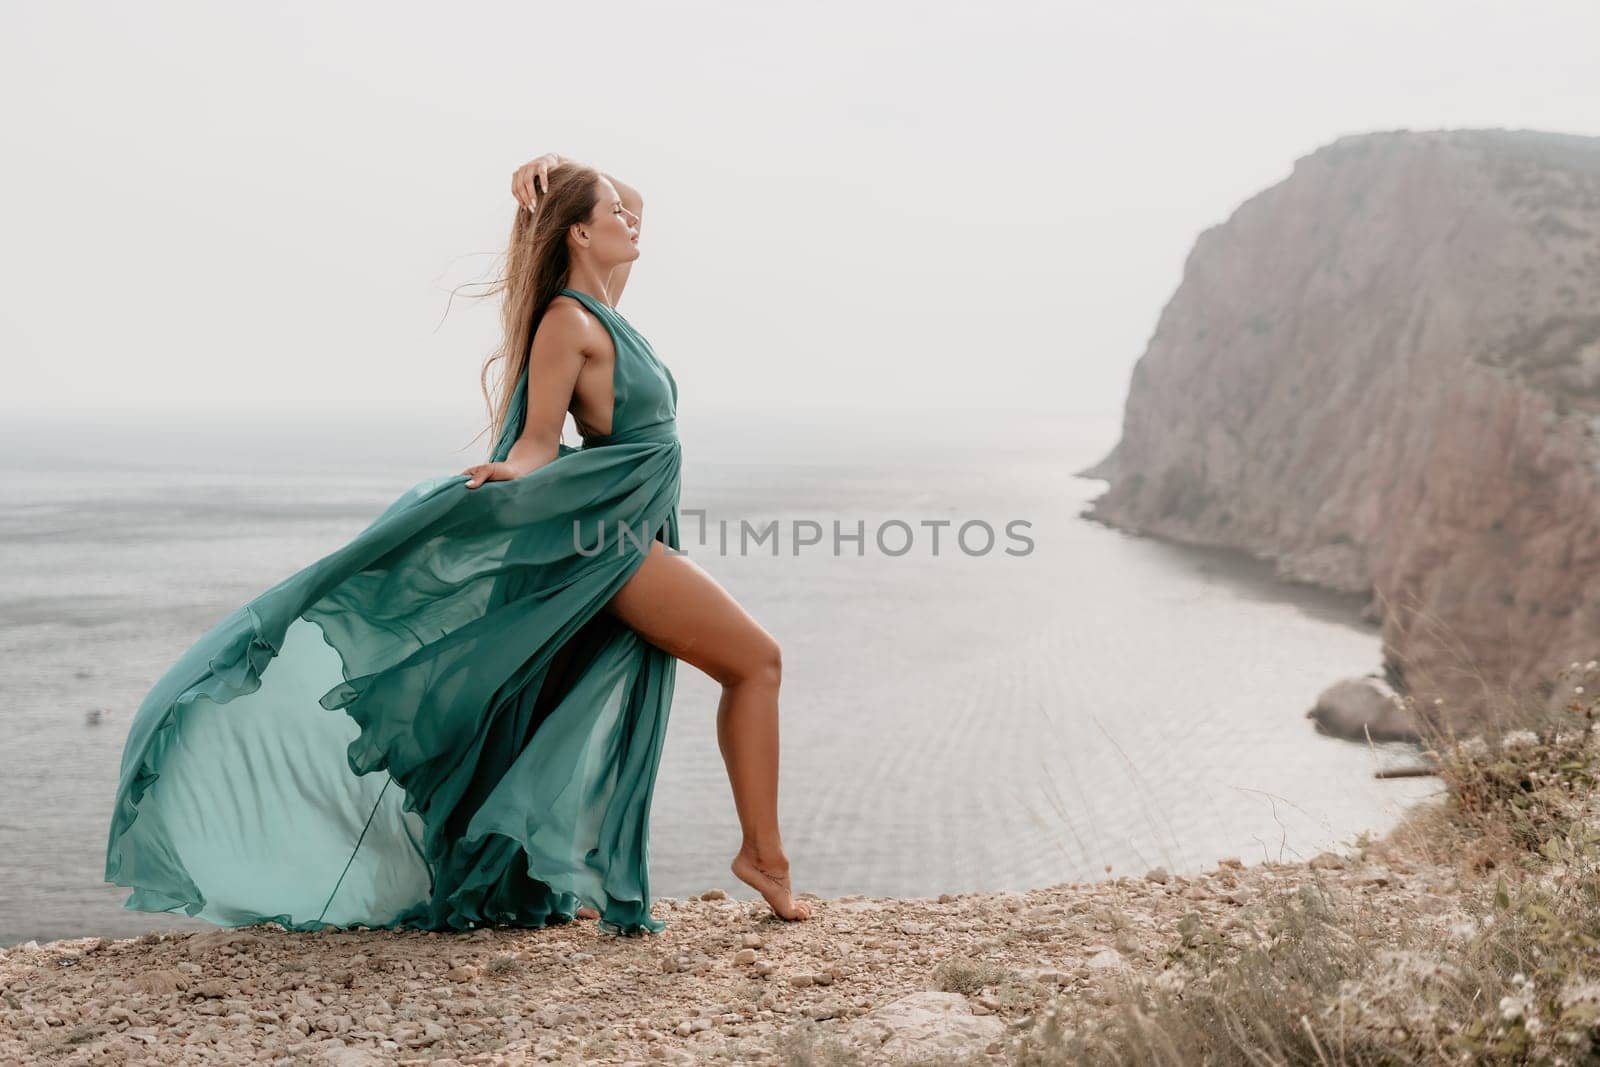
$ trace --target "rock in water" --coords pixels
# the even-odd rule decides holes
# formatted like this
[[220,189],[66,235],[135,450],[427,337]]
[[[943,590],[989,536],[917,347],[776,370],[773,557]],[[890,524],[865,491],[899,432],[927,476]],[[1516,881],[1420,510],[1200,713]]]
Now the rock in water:
[[1394,692],[1377,678],[1364,677],[1340,680],[1320,693],[1315,705],[1307,714],[1315,723],[1319,732],[1346,739],[1361,741],[1369,738],[1375,742],[1421,740],[1409,714]]

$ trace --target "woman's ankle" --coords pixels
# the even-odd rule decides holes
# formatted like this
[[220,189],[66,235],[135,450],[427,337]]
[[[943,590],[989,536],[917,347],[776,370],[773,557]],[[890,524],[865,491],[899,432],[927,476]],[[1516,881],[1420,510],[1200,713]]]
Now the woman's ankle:
[[789,861],[781,842],[763,844],[747,839],[741,845],[740,852],[764,868],[782,870],[788,867]]

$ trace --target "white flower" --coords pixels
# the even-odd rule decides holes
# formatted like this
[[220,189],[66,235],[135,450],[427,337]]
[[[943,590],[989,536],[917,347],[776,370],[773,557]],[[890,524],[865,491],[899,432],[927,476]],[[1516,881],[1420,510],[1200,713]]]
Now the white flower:
[[1529,1019],[1534,1013],[1534,993],[1531,980],[1524,973],[1518,972],[1512,976],[1511,983],[1517,987],[1518,992],[1501,997],[1499,1004],[1500,1014],[1504,1020]]
[[1574,978],[1568,980],[1559,997],[1559,1001],[1563,1009],[1570,1009],[1579,1005],[1600,1007],[1600,981]]
[[1538,739],[1537,734],[1529,730],[1514,730],[1505,734],[1500,742],[1503,749],[1512,749],[1524,747],[1537,743]]

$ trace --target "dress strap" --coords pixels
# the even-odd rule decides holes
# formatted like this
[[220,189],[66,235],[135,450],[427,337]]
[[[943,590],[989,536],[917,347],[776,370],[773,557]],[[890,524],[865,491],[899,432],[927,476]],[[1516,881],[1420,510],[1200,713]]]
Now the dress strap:
[[592,311],[599,313],[602,309],[606,312],[615,313],[615,309],[605,304],[601,301],[584,292],[569,288],[562,288],[559,292],[577,299]]

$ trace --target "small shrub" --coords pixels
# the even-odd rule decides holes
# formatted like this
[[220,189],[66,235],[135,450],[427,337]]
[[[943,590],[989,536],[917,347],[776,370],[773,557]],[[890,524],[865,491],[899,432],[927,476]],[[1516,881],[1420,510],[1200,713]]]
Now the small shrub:
[[485,968],[486,973],[492,975],[503,975],[521,971],[524,967],[524,962],[513,955],[499,955],[489,961]]
[[975,994],[985,987],[998,985],[1009,977],[1013,977],[1013,972],[1001,966],[962,955],[953,955],[941,961],[933,970],[933,978],[939,991],[959,993],[965,995]]

